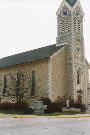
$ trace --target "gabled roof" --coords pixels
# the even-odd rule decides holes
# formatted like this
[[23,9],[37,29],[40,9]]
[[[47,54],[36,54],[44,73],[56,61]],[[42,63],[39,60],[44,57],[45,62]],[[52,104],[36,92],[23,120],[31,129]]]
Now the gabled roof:
[[16,65],[21,64],[22,64],[35,61],[37,60],[41,60],[50,58],[51,55],[56,52],[64,46],[56,46],[55,44],[53,45],[52,45],[44,47],[29,51],[25,52],[10,56],[6,57],[0,59],[0,68],[2,68]]
[[77,1],[78,0],[66,0],[73,8],[74,5]]

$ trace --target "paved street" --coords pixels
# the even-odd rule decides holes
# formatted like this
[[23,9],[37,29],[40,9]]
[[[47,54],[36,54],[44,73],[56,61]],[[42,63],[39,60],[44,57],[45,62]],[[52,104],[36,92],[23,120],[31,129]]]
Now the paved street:
[[0,135],[90,135],[90,118],[17,118],[19,119],[11,118],[1,118],[0,121]]

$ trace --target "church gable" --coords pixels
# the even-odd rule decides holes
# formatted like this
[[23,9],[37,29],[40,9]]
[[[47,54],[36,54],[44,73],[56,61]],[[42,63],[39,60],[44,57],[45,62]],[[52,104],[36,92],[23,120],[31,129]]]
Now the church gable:
[[66,84],[66,68],[67,70],[66,57],[67,57],[66,54],[67,56],[66,51],[66,47],[63,47],[62,49],[53,54],[50,58],[50,62],[49,77],[49,87],[50,85],[49,90],[49,95],[50,99],[54,102],[56,98],[57,99],[58,96],[62,97],[67,93],[66,89],[67,91],[66,87],[67,89]]

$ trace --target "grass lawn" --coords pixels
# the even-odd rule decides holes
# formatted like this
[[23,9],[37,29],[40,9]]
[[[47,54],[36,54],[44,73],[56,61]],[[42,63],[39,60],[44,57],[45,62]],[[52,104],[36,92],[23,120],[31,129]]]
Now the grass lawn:
[[38,116],[53,116],[66,115],[72,115],[81,114],[85,114],[83,112],[73,111],[74,110],[70,111],[60,112],[57,112],[49,114],[43,114]]
[[[70,110],[72,111],[59,112],[57,112],[49,114],[42,114],[37,116],[53,116],[66,115],[71,115],[80,114],[84,114],[84,113],[77,111],[76,111]],[[5,114],[19,114],[23,115],[24,113],[20,111],[14,110],[0,110],[1,115],[2,113]]]

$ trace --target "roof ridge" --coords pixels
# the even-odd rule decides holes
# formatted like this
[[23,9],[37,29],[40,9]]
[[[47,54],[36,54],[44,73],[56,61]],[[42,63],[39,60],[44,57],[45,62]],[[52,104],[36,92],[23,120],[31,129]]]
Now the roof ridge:
[[51,45],[45,46],[42,47],[29,50],[22,52],[10,55],[0,58],[0,60],[4,58],[6,58],[18,55],[26,53],[37,50],[41,49],[52,46],[57,45],[55,44]]
[[0,61],[0,66],[1,68],[6,67],[17,65],[26,63],[30,62],[34,61],[33,62],[37,60],[49,59],[52,54],[53,54],[63,47],[65,45],[60,46],[56,46],[56,44],[52,44],[54,45],[51,45],[43,47],[28,51],[24,52],[9,56],[1,58]]

